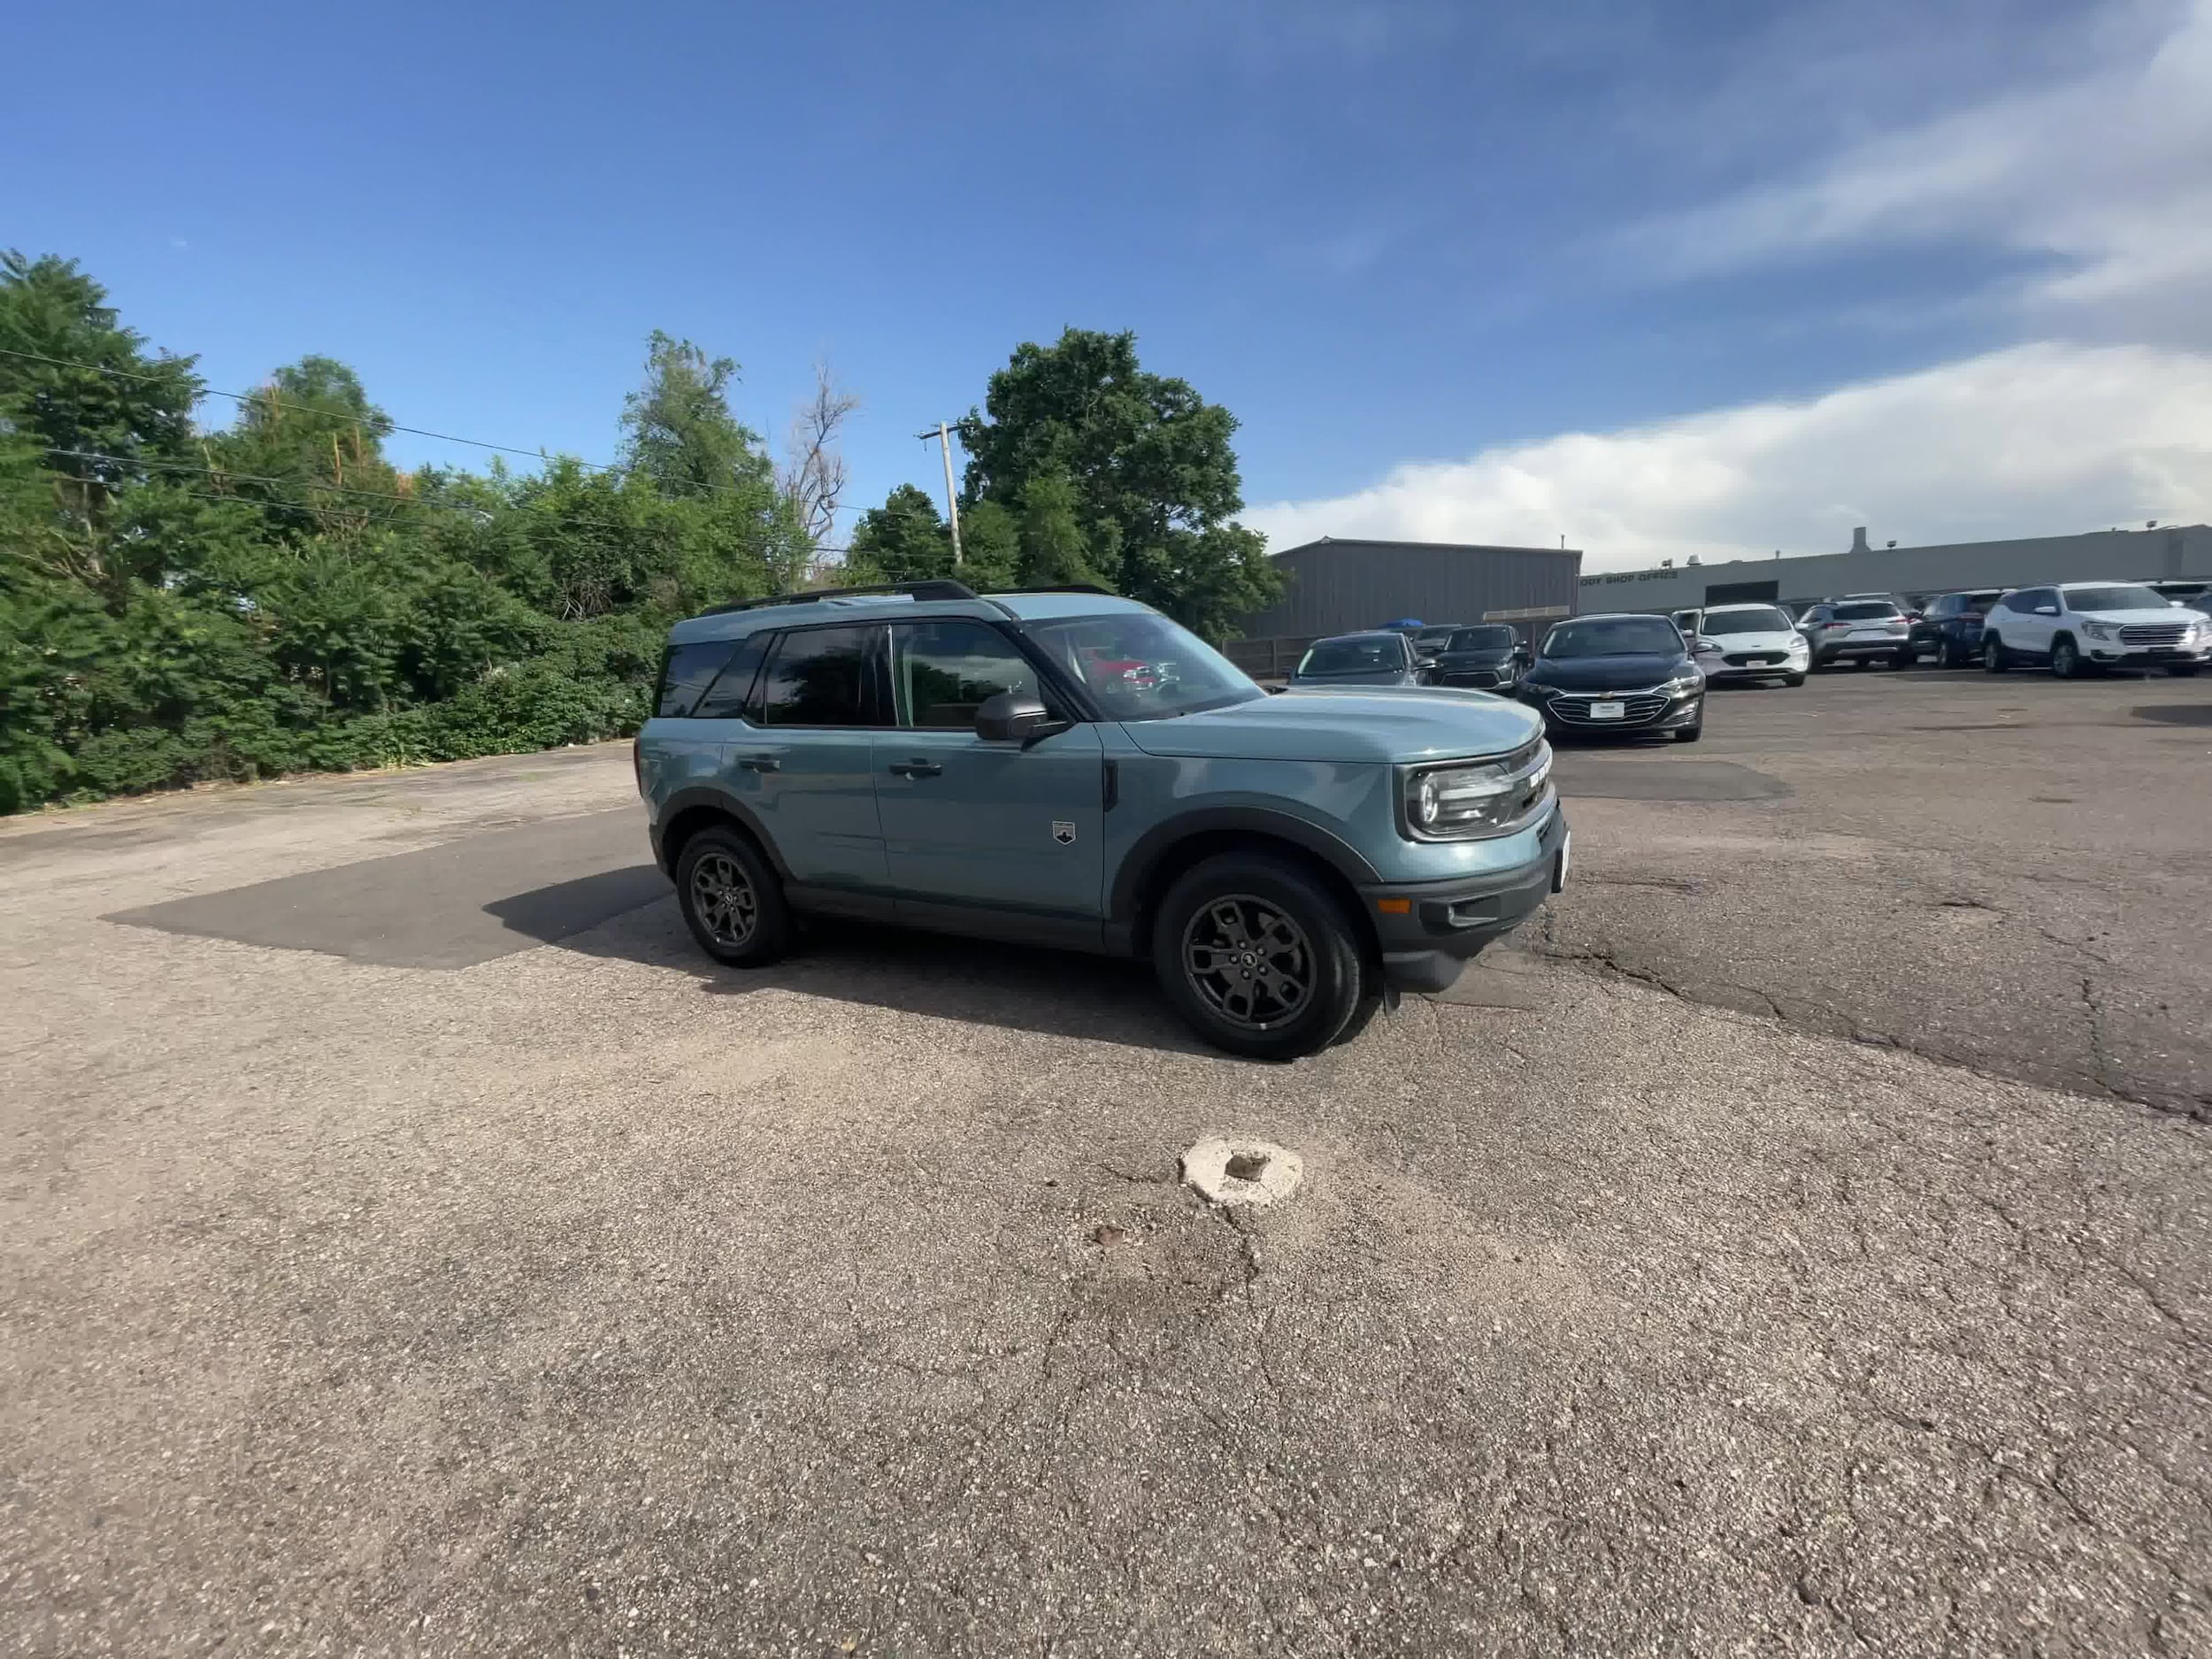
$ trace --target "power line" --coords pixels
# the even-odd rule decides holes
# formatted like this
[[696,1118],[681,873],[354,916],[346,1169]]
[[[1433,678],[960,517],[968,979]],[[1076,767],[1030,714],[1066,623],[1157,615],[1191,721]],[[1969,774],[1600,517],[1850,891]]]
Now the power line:
[[[372,424],[362,417],[280,397],[268,390],[247,394],[202,387],[200,395],[296,411],[365,427]],[[117,378],[150,382],[163,380],[161,376],[0,346],[0,356],[88,371]],[[542,449],[526,449],[388,421],[385,429],[544,461],[563,458]],[[623,472],[628,470],[619,464],[594,463],[572,456],[565,457],[580,466],[595,472]],[[731,487],[702,481],[695,488],[718,493],[741,494]]]
[[[198,474],[219,481],[232,480],[281,487],[304,485],[308,488],[350,497],[391,502],[419,509],[459,512],[485,519],[501,509],[470,503],[426,500],[416,495],[242,472],[202,464],[120,457],[101,452],[47,447],[46,454],[168,472]],[[281,508],[329,517],[337,511],[327,505],[287,498],[265,499],[180,488],[179,493],[195,499],[271,510]],[[618,533],[634,533],[645,526],[564,513],[562,523]],[[817,544],[814,552],[848,553],[850,548]],[[499,504],[509,511],[520,511],[512,503]]]

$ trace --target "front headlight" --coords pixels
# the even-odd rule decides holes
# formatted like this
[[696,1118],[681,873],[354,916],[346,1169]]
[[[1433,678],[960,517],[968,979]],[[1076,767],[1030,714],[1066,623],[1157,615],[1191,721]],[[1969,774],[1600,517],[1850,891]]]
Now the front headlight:
[[1671,695],[1678,696],[1687,695],[1702,689],[1705,682],[1702,675],[1695,672],[1675,675],[1665,683],[1663,689]]
[[1785,647],[1786,655],[1799,655],[1805,654],[1809,649],[1807,641],[1802,635],[1793,635]]
[[1430,767],[1407,772],[1404,784],[1404,811],[1407,823],[1414,835],[1430,839],[1474,837],[1496,832],[1524,817],[1546,792],[1552,757],[1549,745],[1539,742],[1532,757],[1517,764],[1510,759]]
[[2093,621],[2085,621],[2083,626],[2083,631],[2086,636],[2093,640],[2108,641],[2115,636],[2112,625]]
[[1556,688],[1548,684],[1529,677],[1525,673],[1518,683],[1521,691],[1540,697],[1548,697],[1555,695]]

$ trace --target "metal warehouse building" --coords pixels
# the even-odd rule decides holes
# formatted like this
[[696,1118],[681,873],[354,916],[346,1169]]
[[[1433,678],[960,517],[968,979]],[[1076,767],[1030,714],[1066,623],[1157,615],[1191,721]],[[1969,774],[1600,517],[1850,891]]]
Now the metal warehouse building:
[[1955,590],[2078,580],[2212,579],[2212,526],[2197,525],[1954,544],[1872,549],[1861,528],[1849,552],[1594,573],[1580,577],[1575,610],[1583,613],[1609,611],[1671,611],[1721,603],[1771,601],[1793,609],[1845,593],[1890,594],[1914,601]]
[[1531,624],[1570,614],[1576,603],[1581,553],[1576,549],[1324,538],[1270,556],[1287,584],[1279,604],[1242,618],[1228,653],[1250,672],[1286,672],[1307,644],[1318,636],[1371,628],[1402,618],[1432,623],[1513,621]]

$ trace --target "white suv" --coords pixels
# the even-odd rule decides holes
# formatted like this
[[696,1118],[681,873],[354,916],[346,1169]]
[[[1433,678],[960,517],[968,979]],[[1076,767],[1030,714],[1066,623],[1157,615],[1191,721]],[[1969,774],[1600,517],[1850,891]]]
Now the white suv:
[[2048,663],[2055,676],[2067,679],[2103,666],[2146,670],[2162,666],[2176,676],[2193,676],[2212,651],[2212,618],[2169,601],[2140,583],[2083,582],[2018,589],[2005,594],[1985,614],[1982,641],[1984,666],[1995,673],[2024,660]]

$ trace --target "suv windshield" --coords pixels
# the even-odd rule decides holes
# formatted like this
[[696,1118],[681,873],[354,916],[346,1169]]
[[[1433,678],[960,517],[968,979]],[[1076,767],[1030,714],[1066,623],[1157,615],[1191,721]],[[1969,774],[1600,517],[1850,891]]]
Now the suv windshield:
[[1574,658],[1634,655],[1680,656],[1685,650],[1682,634],[1671,621],[1655,616],[1595,619],[1563,624],[1554,628],[1546,639],[1540,655],[1549,658]]
[[1403,669],[1404,662],[1403,648],[1394,636],[1327,639],[1310,647],[1295,671],[1301,675],[1368,673]]
[[1134,612],[1025,624],[1024,632],[1087,687],[1110,718],[1142,721],[1195,712],[1266,695],[1258,686],[1212,648],[1164,616]]
[[2161,610],[2168,608],[2168,601],[2150,587],[2139,585],[2116,585],[2106,587],[2064,589],[2068,608],[2078,612],[2142,610]]
[[1836,604],[1832,614],[1837,620],[1859,620],[1896,618],[1901,614],[1894,604],[1887,602],[1861,602]]
[[1779,609],[1762,607],[1747,610],[1706,612],[1700,632],[1709,636],[1740,634],[1788,632],[1793,625]]
[[1442,649],[1455,632],[1450,626],[1426,627],[1420,630],[1413,636],[1417,647],[1430,649]]
[[1448,649],[1454,652],[1511,649],[1517,639],[1515,631],[1509,626],[1499,625],[1460,629],[1452,634]]

